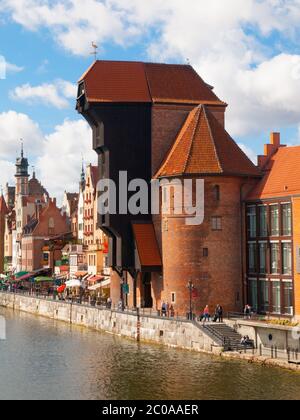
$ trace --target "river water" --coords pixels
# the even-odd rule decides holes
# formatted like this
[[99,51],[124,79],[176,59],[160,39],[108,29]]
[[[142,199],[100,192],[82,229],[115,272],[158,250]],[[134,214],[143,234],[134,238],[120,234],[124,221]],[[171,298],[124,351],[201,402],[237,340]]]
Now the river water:
[[23,313],[0,308],[0,316],[5,316],[7,329],[7,340],[0,340],[0,399],[155,399],[159,400],[182,399],[300,399],[300,375],[279,369],[259,366],[238,361],[225,361],[196,353],[166,348],[161,346],[140,344],[104,333],[100,333]]

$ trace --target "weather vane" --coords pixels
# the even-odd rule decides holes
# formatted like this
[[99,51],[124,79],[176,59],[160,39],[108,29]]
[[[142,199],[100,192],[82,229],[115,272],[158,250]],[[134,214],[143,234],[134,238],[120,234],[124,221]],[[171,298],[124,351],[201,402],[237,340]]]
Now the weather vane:
[[92,44],[92,48],[95,50],[90,54],[93,55],[94,55],[95,59],[95,61],[97,61],[98,47],[93,41]]

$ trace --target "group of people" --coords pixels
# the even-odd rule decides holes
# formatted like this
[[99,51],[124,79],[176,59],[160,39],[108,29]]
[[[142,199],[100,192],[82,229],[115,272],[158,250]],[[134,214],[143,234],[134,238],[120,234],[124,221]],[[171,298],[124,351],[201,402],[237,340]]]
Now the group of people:
[[[213,322],[217,322],[222,323],[223,321],[223,307],[219,304],[218,304],[215,309],[214,315],[212,319]],[[203,312],[200,316],[199,318],[200,322],[204,321],[205,322],[209,322],[211,319],[210,311],[209,309],[209,305],[206,305]]]
[[174,318],[175,316],[175,310],[173,305],[169,305],[169,303],[164,301],[162,302],[161,311],[161,315],[164,317],[169,317]]

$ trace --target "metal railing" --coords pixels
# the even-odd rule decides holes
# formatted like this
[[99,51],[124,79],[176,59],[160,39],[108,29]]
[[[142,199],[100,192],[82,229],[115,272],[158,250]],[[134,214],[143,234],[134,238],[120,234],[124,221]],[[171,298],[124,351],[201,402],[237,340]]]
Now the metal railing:
[[151,308],[135,308],[121,307],[121,305],[112,305],[96,300],[88,299],[84,297],[77,297],[71,296],[62,298],[56,293],[46,293],[37,291],[19,290],[10,291],[6,290],[0,290],[0,293],[4,294],[19,295],[31,298],[36,298],[42,300],[52,301],[56,302],[60,302],[71,305],[76,305],[84,307],[92,308],[131,315],[138,317],[143,317],[164,319],[174,321],[182,321],[190,323],[193,322],[186,318],[181,316],[176,312],[173,317],[169,314],[163,315],[160,310],[158,310]]
[[250,351],[250,350],[245,348],[242,352],[246,354],[252,353],[253,355],[263,357],[270,359],[274,359],[286,361],[290,363],[293,363],[300,364],[300,352],[299,348],[297,349],[289,347],[286,349],[279,348],[275,346],[268,347],[261,344],[257,348]]

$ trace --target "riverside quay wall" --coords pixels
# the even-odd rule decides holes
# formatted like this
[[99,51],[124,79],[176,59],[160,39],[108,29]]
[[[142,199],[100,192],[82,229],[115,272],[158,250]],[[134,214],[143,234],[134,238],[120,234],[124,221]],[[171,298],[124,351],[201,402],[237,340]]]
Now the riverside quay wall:
[[220,353],[222,349],[208,336],[199,328],[191,322],[182,320],[162,318],[153,316],[138,316],[137,314],[104,309],[52,300],[43,299],[15,294],[0,292],[0,306],[33,314],[68,323],[114,334],[136,340],[155,343],[185,349],[206,352]]

